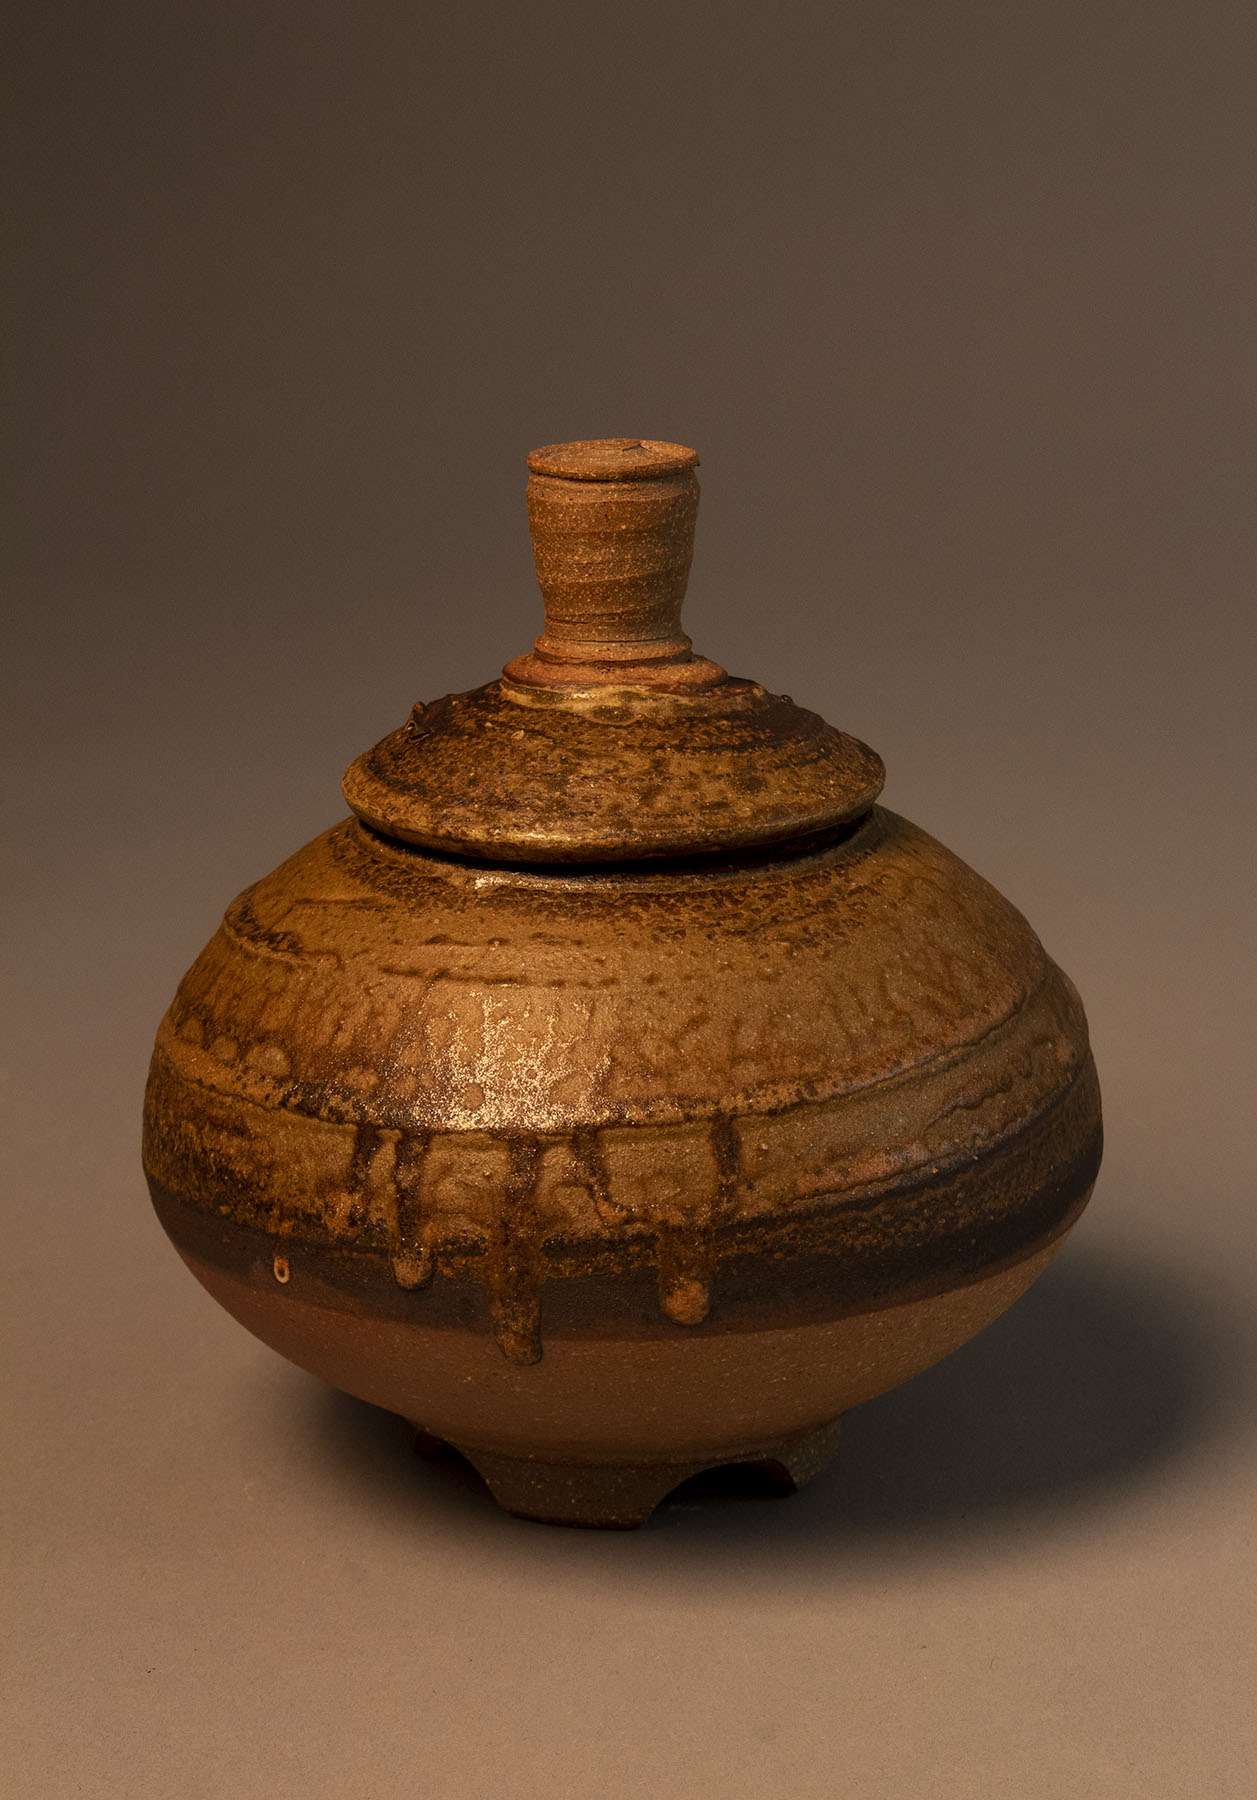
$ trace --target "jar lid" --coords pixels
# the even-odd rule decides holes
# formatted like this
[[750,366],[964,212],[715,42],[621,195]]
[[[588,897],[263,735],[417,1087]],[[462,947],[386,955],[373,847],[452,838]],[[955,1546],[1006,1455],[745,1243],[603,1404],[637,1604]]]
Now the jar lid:
[[511,661],[494,683],[415,707],[409,720],[351,765],[342,785],[351,808],[373,829],[416,846],[498,861],[614,862],[747,851],[838,828],[866,812],[882,789],[884,767],[874,751],[807,710],[696,655],[679,625],[698,505],[697,454],[682,446],[648,440],[606,439],[545,447],[530,454],[527,500],[537,574],[545,603],[545,629],[530,652]]

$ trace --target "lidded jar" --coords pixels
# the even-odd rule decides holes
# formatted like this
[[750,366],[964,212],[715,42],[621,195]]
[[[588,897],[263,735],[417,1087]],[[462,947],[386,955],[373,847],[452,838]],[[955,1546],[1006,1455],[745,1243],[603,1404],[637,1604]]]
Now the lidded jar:
[[1045,1267],[1088,1198],[1101,1155],[1098,1089],[1079,997],[1016,909],[926,833],[877,805],[884,769],[873,751],[808,711],[695,655],[679,624],[699,493],[691,449],[619,438],[554,446],[529,456],[528,507],[546,628],[495,682],[424,705],[350,768],[343,787],[353,813],[243,893],[182,983],[159,1032],[145,1102],[144,1160],[158,1216],[191,1270],[239,1321],[306,1370],[412,1420],[427,1446],[456,1446],[510,1512],[561,1523],[632,1526],[685,1477],[716,1464],[755,1463],[793,1487],[825,1465],[843,1412],[935,1362],[999,1315]]

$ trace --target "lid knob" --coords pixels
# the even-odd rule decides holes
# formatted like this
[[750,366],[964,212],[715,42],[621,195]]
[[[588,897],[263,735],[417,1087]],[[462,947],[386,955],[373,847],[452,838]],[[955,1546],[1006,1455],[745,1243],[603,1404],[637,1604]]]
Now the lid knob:
[[504,672],[511,681],[542,687],[646,686],[688,691],[710,687],[726,678],[721,667],[692,653],[690,640],[681,629],[680,615],[690,567],[699,494],[696,451],[673,443],[623,438],[578,441],[534,450],[528,457],[527,503],[537,577],[545,603],[545,628],[531,652],[508,663]]

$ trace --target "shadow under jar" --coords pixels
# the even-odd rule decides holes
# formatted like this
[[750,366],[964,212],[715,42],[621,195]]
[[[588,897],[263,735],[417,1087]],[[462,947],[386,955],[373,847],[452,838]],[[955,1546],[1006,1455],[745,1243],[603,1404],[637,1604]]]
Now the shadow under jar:
[[815,715],[695,655],[679,624],[698,499],[694,452],[669,443],[598,439],[533,452],[527,498],[546,630],[495,682],[424,706],[349,769],[347,817],[240,896],[178,990],[159,1031],[146,1098],[144,1160],[157,1213],[188,1266],[235,1318],[298,1365],[463,1452],[509,1512],[568,1525],[637,1526],[681,1480],[718,1464],[758,1464],[795,1487],[826,1464],[844,1412],[941,1359],[999,1315],[1041,1272],[1087,1201],[1101,1157],[1099,1095],[1079,996],[1012,905],[926,833],[876,804],[884,774],[876,754]]

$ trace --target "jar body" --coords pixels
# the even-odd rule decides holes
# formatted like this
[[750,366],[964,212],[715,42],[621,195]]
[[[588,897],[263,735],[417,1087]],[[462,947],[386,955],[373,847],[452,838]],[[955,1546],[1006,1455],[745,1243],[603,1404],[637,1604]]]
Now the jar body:
[[707,1465],[817,1433],[844,1411],[934,1362],[995,1317],[1043,1268],[1087,1198],[1099,1161],[1099,1096],[1079,999],[1016,910],[926,833],[880,808],[811,854],[619,871],[500,868],[404,847],[346,819],[240,897],[184,981],[159,1033],[146,1103],[145,1165],[162,1223],[197,1276],[252,1331],[303,1367],[457,1445],[490,1475],[501,1459],[557,1465]]

